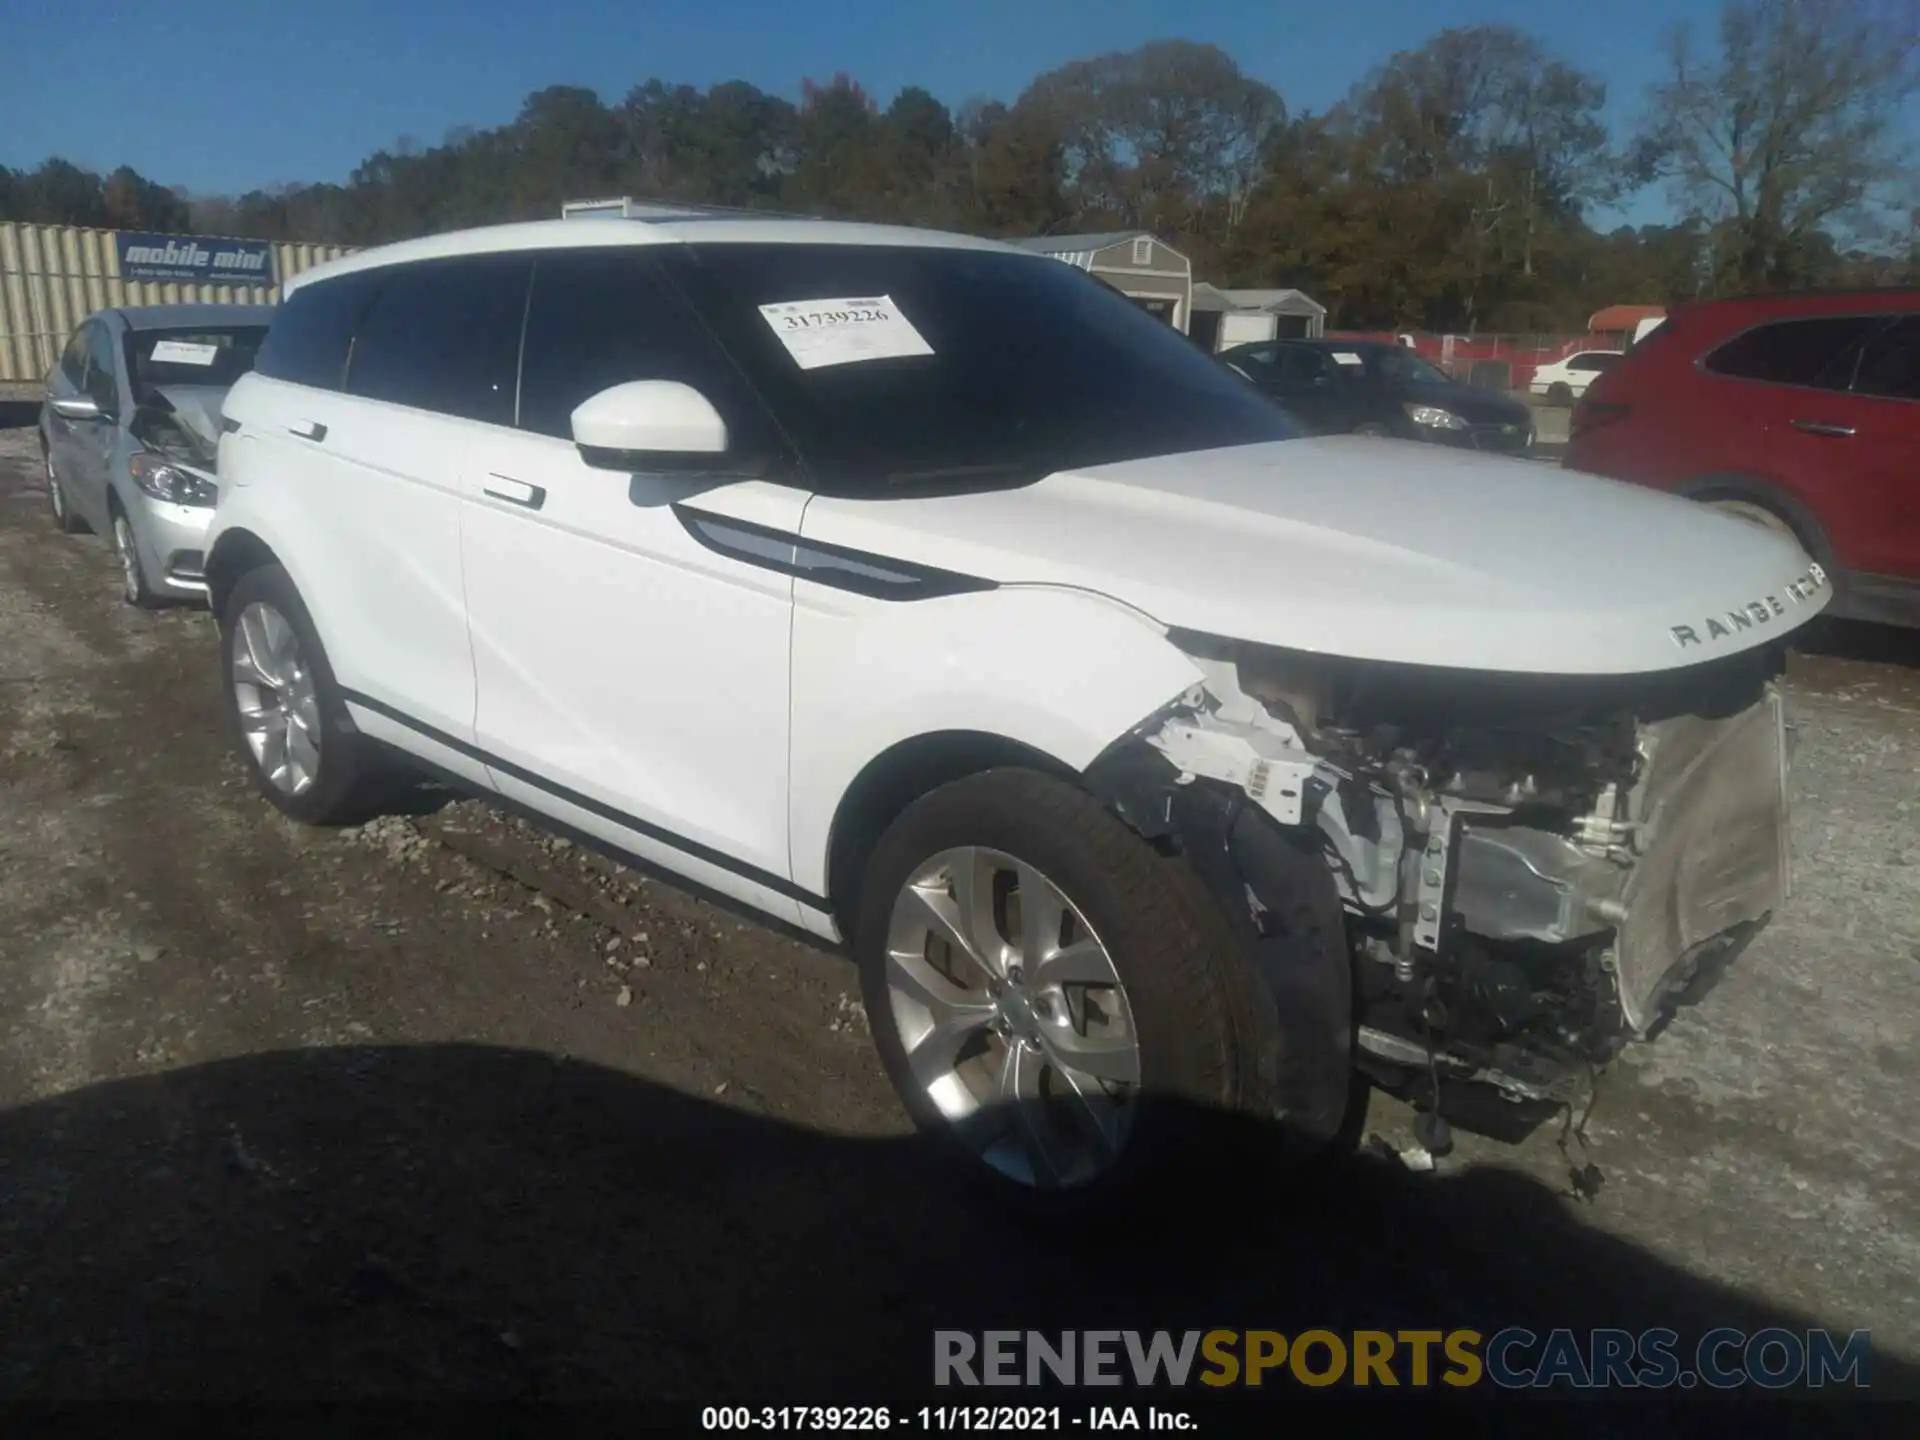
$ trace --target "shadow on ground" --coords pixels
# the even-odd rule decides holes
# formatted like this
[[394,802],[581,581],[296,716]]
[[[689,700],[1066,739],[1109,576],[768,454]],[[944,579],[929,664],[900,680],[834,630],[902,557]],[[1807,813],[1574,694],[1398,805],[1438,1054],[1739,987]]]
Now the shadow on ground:
[[1805,654],[1877,664],[1894,665],[1920,670],[1920,629],[1834,619],[1822,619],[1815,622],[1795,646]]
[[[1805,1328],[1810,1322],[1689,1276],[1591,1228],[1558,1197],[1512,1173],[1480,1171],[1443,1179],[1359,1159],[1305,1187],[1283,1187],[1256,1157],[1271,1136],[1221,1122],[1190,1173],[1191,1207],[1049,1225],[993,1207],[912,1141],[838,1139],[731,1110],[607,1070],[542,1055],[469,1046],[286,1052],[98,1086],[0,1116],[0,1391],[14,1398],[459,1396],[498,1399],[882,1397],[925,1392],[935,1328],[1378,1328],[1669,1326],[1690,1339],[1715,1326]],[[1876,1356],[1873,1392],[1915,1394],[1913,1369]]]

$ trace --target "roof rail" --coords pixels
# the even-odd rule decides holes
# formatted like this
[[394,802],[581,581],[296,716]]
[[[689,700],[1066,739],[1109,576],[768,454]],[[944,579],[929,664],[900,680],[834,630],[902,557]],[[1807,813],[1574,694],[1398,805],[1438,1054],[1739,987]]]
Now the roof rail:
[[734,207],[667,200],[638,200],[625,196],[602,199],[579,200],[562,203],[562,219],[622,219],[658,222],[702,216],[783,219],[815,219],[819,217],[794,213],[745,207]]

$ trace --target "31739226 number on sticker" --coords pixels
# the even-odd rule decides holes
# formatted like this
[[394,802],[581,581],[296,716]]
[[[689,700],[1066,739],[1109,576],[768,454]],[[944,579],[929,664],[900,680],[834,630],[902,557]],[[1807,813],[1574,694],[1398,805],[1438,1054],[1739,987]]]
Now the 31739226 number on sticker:
[[932,355],[934,350],[888,296],[873,297],[841,297],[760,305],[760,313],[800,370],[882,359]]

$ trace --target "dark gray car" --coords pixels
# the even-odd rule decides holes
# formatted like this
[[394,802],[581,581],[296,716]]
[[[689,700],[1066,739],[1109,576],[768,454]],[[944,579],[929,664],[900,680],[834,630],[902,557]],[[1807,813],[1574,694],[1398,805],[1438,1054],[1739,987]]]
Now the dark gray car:
[[100,310],[78,325],[48,381],[39,424],[51,512],[61,531],[92,530],[111,539],[122,569],[126,599],[138,605],[204,596],[203,556],[205,531],[218,493],[215,466],[222,400],[232,383],[248,370],[274,312],[270,306],[178,305]]

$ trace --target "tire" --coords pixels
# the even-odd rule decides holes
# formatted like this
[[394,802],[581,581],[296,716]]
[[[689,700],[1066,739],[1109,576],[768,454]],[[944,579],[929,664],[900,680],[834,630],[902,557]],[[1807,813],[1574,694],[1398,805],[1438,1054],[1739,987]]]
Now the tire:
[[136,608],[147,609],[156,608],[160,602],[148,583],[130,520],[117,501],[110,503],[111,541],[122,576],[122,594],[125,601]]
[[1378,421],[1366,421],[1354,427],[1351,433],[1355,435],[1382,438],[1391,438],[1392,433],[1388,426]]
[[[1200,882],[1184,860],[1159,854],[1091,795],[1066,782],[1032,770],[1007,767],[940,786],[910,806],[881,837],[869,862],[858,902],[855,944],[863,995],[881,1061],[911,1117],[945,1154],[1004,1195],[1049,1210],[1143,1194],[1142,1180],[1174,1172],[1207,1127],[1194,1122],[1203,1114],[1243,1109],[1260,1089],[1255,1065],[1269,1038],[1262,1028],[1253,974]],[[935,943],[915,954],[923,881],[942,856],[984,854],[983,866],[1023,867],[1014,888],[1024,907],[1030,873],[1064,900],[1063,953],[1102,949],[1119,986],[1079,985],[1086,1037],[1095,1037],[1095,1009],[1107,1018],[1098,1035],[1116,1041],[1115,1051],[1095,1050],[1043,982],[1049,962],[1034,962],[1032,977],[1022,977],[1030,945],[1021,943],[996,1001],[981,988],[971,1006],[974,1039],[987,1049],[966,1078],[938,1057],[937,1028],[909,1037],[934,1010],[912,999],[918,976],[939,978],[939,961],[958,952]],[[1137,1080],[1100,1088],[1084,1108],[1056,1098],[1025,1107],[997,1105],[993,1081],[1008,1075],[1007,1056],[1017,1042],[1058,1094],[1068,1082],[1051,1057],[1097,1055],[1111,1074],[1126,1068],[1110,1058],[1130,1035]],[[1019,1039],[1021,1020],[979,1021],[984,1006],[1031,1003],[1043,1018],[1032,1029],[1070,1047],[1045,1052]],[[1085,1163],[1035,1164],[1033,1134],[1077,1133]],[[947,970],[974,987],[984,976],[956,959]],[[1005,941],[1015,908],[1009,897],[997,929]],[[933,889],[934,901],[958,912],[946,890]],[[1115,1121],[1108,1131],[1085,1118],[1098,1113]],[[1012,1036],[991,1033],[993,1023],[1013,1024]],[[949,861],[948,876],[969,862]],[[1004,999],[1019,988],[1027,1001]]]
[[[244,765],[260,793],[282,813],[302,823],[317,825],[348,823],[364,818],[375,793],[369,779],[376,771],[369,743],[353,728],[325,652],[304,603],[284,569],[273,564],[249,571],[235,584],[219,619],[222,680],[229,728]],[[312,743],[312,756],[295,734]],[[284,736],[276,750],[272,738]]]
[[50,512],[57,531],[63,534],[76,534],[84,527],[79,518],[72,510],[61,482],[56,473],[50,450],[43,441],[43,458]]
[[1791,540],[1805,548],[1805,542],[1790,522],[1768,507],[1757,502],[1729,497],[1709,500],[1707,504],[1723,513],[1749,521]]
[[1552,382],[1546,392],[1546,398],[1550,401],[1557,404],[1569,404],[1574,398],[1573,391],[1566,382]]

